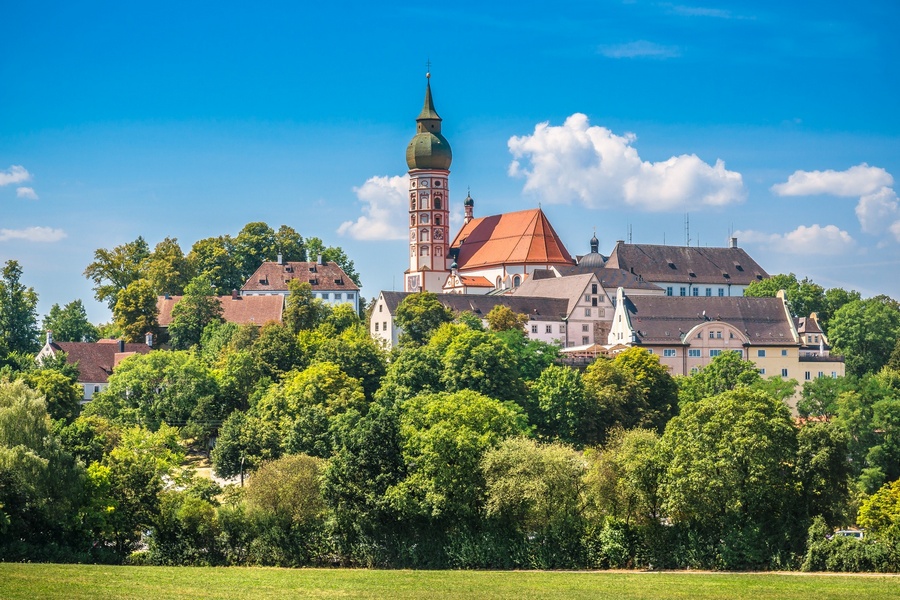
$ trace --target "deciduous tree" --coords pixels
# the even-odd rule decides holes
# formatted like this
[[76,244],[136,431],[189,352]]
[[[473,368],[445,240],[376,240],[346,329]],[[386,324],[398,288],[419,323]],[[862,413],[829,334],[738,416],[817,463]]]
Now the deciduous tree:
[[143,262],[150,254],[148,243],[141,237],[137,237],[134,241],[115,247],[111,250],[103,249],[97,249],[94,253],[94,261],[87,266],[83,275],[95,283],[95,298],[101,302],[106,302],[110,309],[114,308],[118,300],[118,294],[132,283],[143,276],[142,269]]
[[57,303],[52,306],[49,313],[43,320],[43,330],[52,331],[54,340],[68,342],[95,342],[99,337],[98,329],[88,321],[86,311],[81,300],[75,300],[60,308]]
[[0,279],[0,356],[4,356],[10,352],[34,352],[38,347],[38,333],[36,307],[38,299],[37,295],[32,288],[27,288],[20,281],[22,270],[18,262],[14,260],[8,260],[3,267]]

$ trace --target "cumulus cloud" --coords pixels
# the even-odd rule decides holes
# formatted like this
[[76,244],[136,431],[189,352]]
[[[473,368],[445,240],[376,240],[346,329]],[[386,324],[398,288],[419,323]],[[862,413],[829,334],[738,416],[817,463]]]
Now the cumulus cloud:
[[372,241],[406,239],[408,229],[404,226],[409,186],[408,174],[403,176],[377,176],[369,178],[361,187],[355,187],[354,191],[363,205],[362,210],[363,214],[356,220],[343,222],[338,229],[338,234],[350,236],[355,239]]
[[533,135],[509,138],[508,147],[514,159],[509,168],[509,175],[526,178],[525,191],[537,194],[548,202],[566,203],[576,200],[592,208],[607,208],[626,204],[632,207],[650,211],[683,210],[705,206],[722,206],[743,201],[746,197],[741,174],[727,169],[720,159],[713,166],[692,155],[675,156],[660,162],[643,161],[633,146],[636,136],[629,132],[622,137],[603,127],[590,125],[587,115],[576,113],[567,118],[563,126],[551,126],[546,122],[536,125]]
[[19,165],[13,165],[8,169],[0,172],[0,186],[2,186],[24,182],[30,180],[32,176],[25,168]]
[[675,58],[680,56],[680,52],[678,48],[674,46],[665,46],[645,40],[640,40],[622,44],[601,46],[598,49],[599,53],[608,58],[647,58],[660,59]]
[[62,229],[56,229],[48,227],[42,227],[36,226],[23,229],[0,229],[0,242],[12,240],[20,240],[32,242],[47,243],[57,242],[68,236]]
[[17,187],[17,197],[22,198],[33,200],[37,200],[38,196],[33,188],[29,187]]
[[789,177],[787,182],[771,186],[772,191],[781,196],[799,196],[824,194],[847,197],[860,196],[873,193],[881,188],[893,185],[893,177],[883,168],[873,167],[863,163],[843,171],[826,170],[822,171],[796,171]]
[[863,231],[873,234],[881,234],[895,226],[900,226],[900,202],[896,193],[893,189],[885,187],[874,193],[863,195],[857,205],[855,211]]
[[816,224],[809,226],[800,226],[790,232],[783,234],[770,234],[751,230],[743,231],[736,231],[734,235],[746,243],[762,245],[769,245],[778,251],[795,254],[810,255],[837,255],[846,253],[854,248],[855,242],[848,232],[833,225],[822,226]]

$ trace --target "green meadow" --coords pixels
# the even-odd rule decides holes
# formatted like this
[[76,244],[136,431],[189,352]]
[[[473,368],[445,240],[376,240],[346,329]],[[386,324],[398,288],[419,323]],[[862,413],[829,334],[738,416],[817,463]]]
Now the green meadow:
[[4,600],[65,599],[114,600],[158,598],[204,600],[208,599],[367,598],[387,598],[394,600],[421,598],[436,600],[443,598],[491,599],[498,598],[599,598],[664,600],[669,599],[798,599],[894,599],[900,595],[900,577],[887,575],[844,575],[776,573],[613,572],[421,571],[395,570],[239,568],[133,567],[85,565],[21,564],[0,564],[0,597]]

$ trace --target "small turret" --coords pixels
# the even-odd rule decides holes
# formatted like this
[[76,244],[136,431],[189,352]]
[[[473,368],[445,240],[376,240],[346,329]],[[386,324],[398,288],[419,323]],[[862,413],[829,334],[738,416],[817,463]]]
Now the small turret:
[[464,201],[464,212],[465,210],[464,223],[466,224],[470,222],[473,218],[474,208],[474,201],[471,196],[468,190],[467,195]]

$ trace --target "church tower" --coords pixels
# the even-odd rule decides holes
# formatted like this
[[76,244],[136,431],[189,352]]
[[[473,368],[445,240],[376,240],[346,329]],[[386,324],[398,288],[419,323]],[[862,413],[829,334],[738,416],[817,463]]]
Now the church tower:
[[450,145],[441,133],[441,119],[435,110],[430,85],[430,72],[426,76],[426,91],[423,109],[417,119],[416,134],[409,143],[406,153],[409,177],[409,268],[404,274],[404,292],[426,291],[440,293],[449,274],[452,261],[449,255],[449,170],[452,158]]

